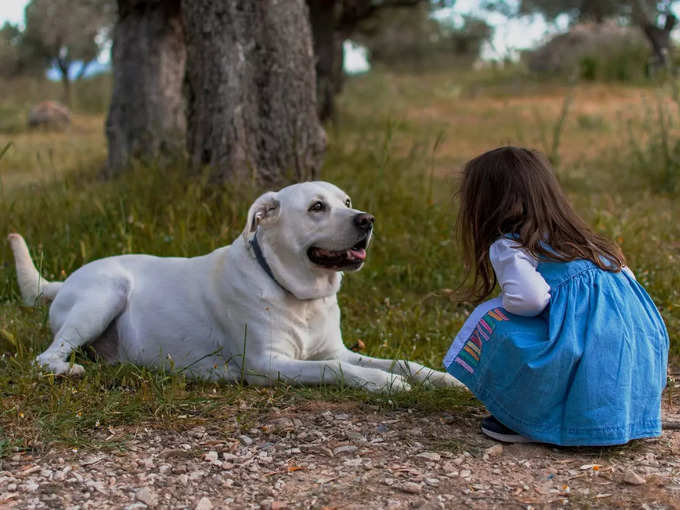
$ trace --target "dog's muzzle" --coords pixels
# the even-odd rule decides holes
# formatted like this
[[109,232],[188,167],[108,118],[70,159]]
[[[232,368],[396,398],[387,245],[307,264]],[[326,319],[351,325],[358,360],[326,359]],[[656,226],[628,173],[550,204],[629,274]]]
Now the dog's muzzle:
[[363,234],[359,241],[350,247],[342,250],[330,250],[318,247],[311,247],[307,252],[309,259],[315,264],[330,269],[338,271],[343,270],[356,270],[360,268],[366,259],[367,253],[366,251],[375,219],[372,215],[365,213],[360,213],[354,216],[353,221],[354,226]]

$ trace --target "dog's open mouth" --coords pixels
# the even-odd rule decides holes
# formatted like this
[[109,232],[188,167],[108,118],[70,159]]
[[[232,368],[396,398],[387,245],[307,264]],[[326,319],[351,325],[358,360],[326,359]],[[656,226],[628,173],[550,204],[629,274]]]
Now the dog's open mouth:
[[336,270],[355,269],[361,266],[365,260],[367,255],[366,251],[368,239],[368,235],[349,249],[341,250],[329,250],[317,247],[310,247],[307,252],[309,258],[313,263],[326,268]]

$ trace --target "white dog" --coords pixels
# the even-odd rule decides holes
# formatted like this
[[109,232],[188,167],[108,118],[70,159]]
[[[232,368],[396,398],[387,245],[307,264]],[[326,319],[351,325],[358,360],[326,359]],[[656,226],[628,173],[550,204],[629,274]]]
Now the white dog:
[[352,352],[343,345],[340,328],[340,313],[336,298],[343,271],[356,271],[363,266],[375,218],[352,207],[349,197],[340,189],[326,182],[306,182],[263,194],[251,205],[243,234],[228,246],[195,258],[163,258],[146,255],[121,255],[93,261],[74,272],[63,282],[48,282],[39,276],[22,236],[10,233],[9,239],[15,256],[19,287],[24,301],[31,306],[41,297],[53,300],[48,314],[55,338],[49,348],[35,359],[42,368],[57,374],[82,374],[83,366],[67,362],[70,354],[79,346],[90,344],[105,361],[179,369],[195,377],[228,380],[242,380],[252,384],[270,384],[278,380],[289,383],[310,384],[344,383],[373,391],[409,389],[408,378],[440,386],[460,385],[453,377],[412,362],[371,358]]

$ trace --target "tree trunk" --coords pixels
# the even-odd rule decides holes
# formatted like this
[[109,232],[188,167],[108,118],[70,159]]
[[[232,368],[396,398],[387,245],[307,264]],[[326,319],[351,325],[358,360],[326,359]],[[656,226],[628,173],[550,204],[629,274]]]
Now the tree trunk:
[[70,61],[59,58],[55,61],[60,72],[63,90],[63,102],[67,107],[71,108],[71,85],[69,73],[70,65]]
[[65,73],[62,69],[61,74],[61,78],[63,89],[63,100],[65,105],[70,108],[71,106],[71,85],[70,78],[67,70]]
[[654,56],[655,64],[659,66],[665,66],[670,55],[671,43],[671,31],[675,26],[677,19],[674,15],[668,14],[663,28],[658,27],[655,23],[645,23],[642,28],[652,47]]
[[251,177],[266,182],[315,178],[320,165],[325,144],[325,135],[319,123],[316,111],[316,91],[312,39],[307,10],[304,0],[234,0],[230,1],[182,0],[187,42],[188,114],[187,147],[194,167],[208,165],[220,178]]
[[129,165],[132,159],[156,160],[162,157],[172,157],[181,154],[184,148],[186,126],[183,90],[186,56],[183,25],[180,8],[180,0],[118,0],[118,18],[114,31],[114,41],[112,53],[113,71],[113,94],[106,125],[109,152],[108,161],[108,174],[112,175]]
[[343,49],[344,35],[337,30],[338,10],[342,7],[334,0],[307,0],[314,43],[314,50],[316,59],[317,107],[319,117],[323,121],[335,116],[335,96],[342,90],[343,76],[343,64],[344,54]]
[[650,44],[654,55],[653,67],[658,67],[667,65],[671,47],[671,40],[670,35],[678,20],[670,11],[666,13],[665,23],[663,27],[657,26],[657,7],[654,3],[650,3],[645,0],[632,0],[632,20],[642,29]]

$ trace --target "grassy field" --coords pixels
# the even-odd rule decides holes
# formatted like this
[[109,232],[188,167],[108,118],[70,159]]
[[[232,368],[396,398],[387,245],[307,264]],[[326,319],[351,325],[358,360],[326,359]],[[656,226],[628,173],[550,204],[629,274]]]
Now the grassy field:
[[[347,190],[356,206],[377,216],[376,234],[365,269],[346,278],[340,296],[345,341],[349,346],[362,339],[368,354],[384,357],[407,357],[438,368],[451,339],[473,305],[453,301],[452,292],[464,276],[459,249],[451,235],[456,212],[454,194],[457,169],[465,160],[499,144],[523,144],[543,150],[557,163],[558,176],[580,213],[601,231],[619,241],[632,268],[660,308],[671,333],[672,365],[680,362],[680,207],[676,151],[678,108],[667,86],[634,87],[594,84],[567,86],[533,81],[518,73],[485,71],[472,74],[408,76],[379,72],[350,80],[340,100],[340,112],[334,124],[328,126],[329,146],[322,177]],[[11,144],[0,161],[0,233],[22,232],[45,276],[60,279],[87,261],[112,254],[140,252],[185,256],[199,255],[232,241],[242,229],[249,203],[260,190],[210,186],[200,176],[182,177],[182,167],[163,171],[142,165],[113,182],[97,177],[106,155],[101,104],[92,93],[76,110],[72,127],[64,133],[28,132],[17,122],[0,131],[0,149]],[[417,389],[409,395],[372,396],[342,388],[295,389],[279,387],[272,390],[192,382],[181,377],[128,366],[102,367],[82,358],[87,374],[80,380],[60,380],[38,375],[29,362],[50,340],[46,308],[32,309],[20,306],[10,251],[6,243],[0,245],[0,457],[13,446],[39,448],[53,440],[87,444],[94,429],[128,423],[157,422],[169,427],[194,418],[219,415],[231,406],[240,417],[238,403],[246,398],[256,406],[307,398],[362,399],[388,406],[411,406],[424,411],[478,405],[461,392]],[[0,108],[18,117],[29,95],[13,101],[11,87],[0,104]]]

